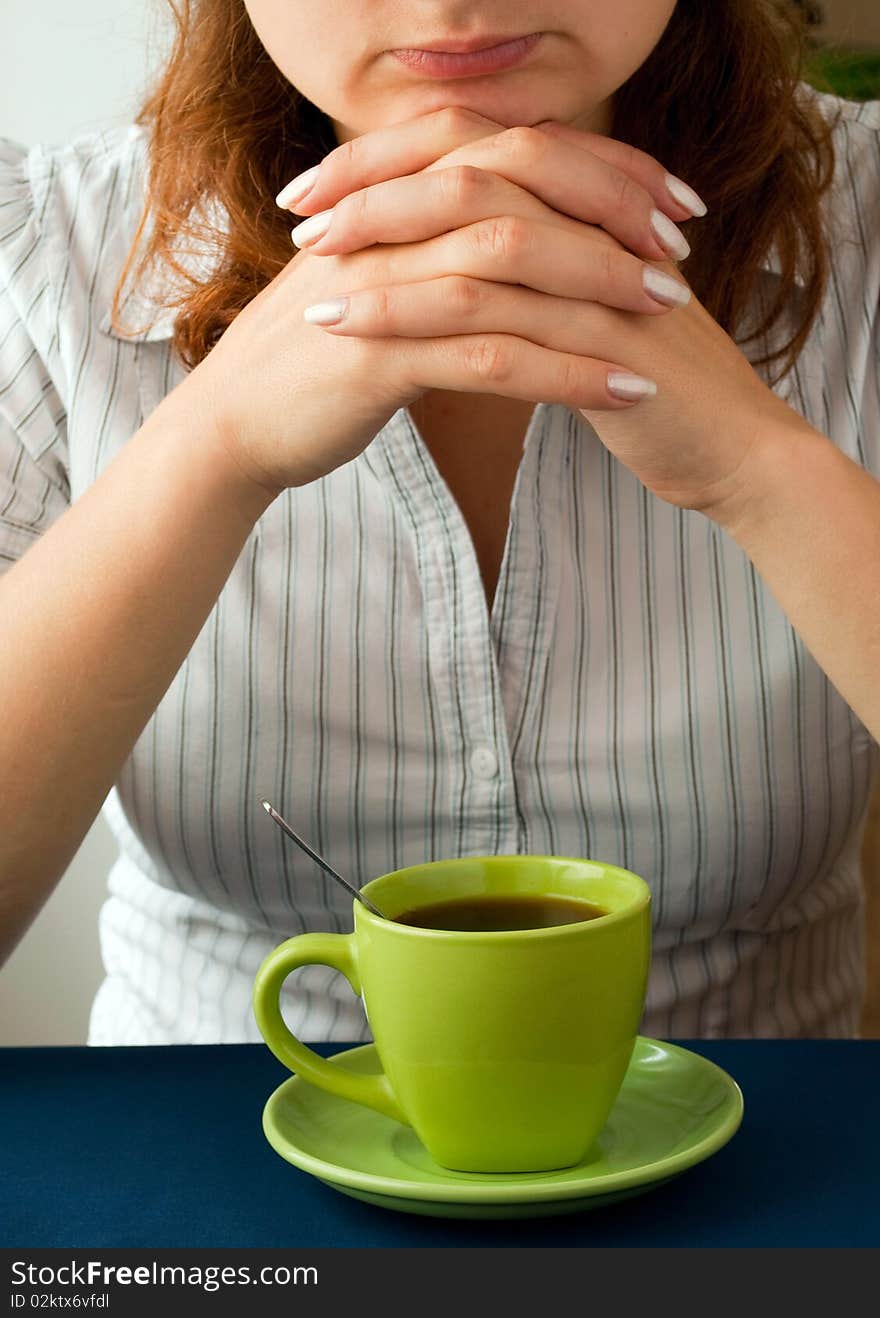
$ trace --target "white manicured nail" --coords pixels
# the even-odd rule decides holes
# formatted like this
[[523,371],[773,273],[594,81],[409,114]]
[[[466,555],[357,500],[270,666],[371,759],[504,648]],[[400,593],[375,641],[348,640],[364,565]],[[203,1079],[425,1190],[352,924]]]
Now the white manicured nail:
[[296,225],[291,232],[291,237],[294,244],[301,248],[315,242],[326,233],[330,226],[333,214],[334,207],[326,210],[319,212]]
[[276,204],[282,208],[287,208],[293,203],[300,201],[311,188],[315,182],[320,166],[316,165],[293,178],[279,193],[276,198]]
[[657,394],[657,386],[654,381],[631,373],[623,372],[609,372],[607,376],[607,390],[614,397],[628,401],[639,399]]
[[669,275],[650,266],[644,266],[643,271],[643,286],[650,296],[664,305],[680,307],[685,305],[691,300],[691,290],[685,284]]
[[656,208],[651,211],[650,221],[652,230],[660,243],[677,259],[683,259],[690,254],[690,246],[677,226],[665,215]]
[[325,301],[307,306],[303,312],[303,317],[307,322],[322,325],[337,323],[345,317],[349,306],[349,298],[345,297]]
[[680,204],[691,211],[692,215],[702,217],[707,213],[707,207],[697,193],[682,180],[667,172],[665,176],[665,182],[668,190],[672,197]]

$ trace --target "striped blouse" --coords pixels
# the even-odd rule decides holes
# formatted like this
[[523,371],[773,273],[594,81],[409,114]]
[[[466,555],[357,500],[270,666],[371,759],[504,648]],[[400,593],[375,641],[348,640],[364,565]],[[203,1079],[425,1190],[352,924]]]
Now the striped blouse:
[[[468,527],[407,408],[397,411],[359,457],[312,484],[283,492],[255,525],[206,622],[101,807],[119,847],[99,919],[105,976],[90,1011],[91,1045],[259,1041],[250,995],[258,964],[279,941],[304,930],[350,931],[352,901],[282,834],[258,803],[266,795],[333,865],[357,883],[412,863],[473,854],[557,854],[601,859],[639,872],[653,889],[654,953],[642,1032],[657,1036],[846,1036],[856,1033],[864,982],[864,914],[858,855],[879,746],[818,667],[740,547],[705,516],[657,500],[607,451],[579,412],[539,401],[532,414],[514,487],[500,579],[490,611]],[[108,308],[143,202],[146,136],[136,125],[31,148],[0,138],[0,560],[5,570],[81,495],[185,373],[170,344],[173,311],[133,338],[112,330]],[[841,107],[833,211],[843,225],[827,296],[794,372],[777,386],[779,394],[854,460],[880,477],[880,105],[818,96],[828,114]],[[282,993],[285,1018],[306,1040],[370,1040],[362,1004],[339,973],[317,965],[295,971]],[[127,303],[126,322],[137,326],[150,295],[143,289]],[[760,276],[766,292],[780,276],[773,252]]]

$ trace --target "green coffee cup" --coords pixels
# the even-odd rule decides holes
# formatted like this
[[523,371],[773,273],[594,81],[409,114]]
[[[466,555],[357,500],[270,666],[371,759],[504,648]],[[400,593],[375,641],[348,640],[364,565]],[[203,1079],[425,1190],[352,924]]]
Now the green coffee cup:
[[[411,866],[371,880],[362,890],[389,919],[374,916],[358,899],[353,901],[354,929],[352,934],[308,933],[286,940],[265,959],[255,978],[253,1001],[257,1024],[274,1055],[307,1082],[411,1125],[435,1162],[448,1169],[477,1172],[519,1172],[551,1170],[575,1164],[585,1156],[606,1121],[626,1073],[643,1011],[650,956],[650,892],[643,879],[624,869],[592,860],[553,856],[510,855],[453,859]],[[282,1019],[279,998],[284,980],[296,968],[314,962],[340,970],[363,1002],[383,1075],[358,1074],[327,1062],[292,1034]],[[443,930],[396,923],[393,917],[420,905],[479,894],[544,894],[580,898],[608,912],[596,918],[552,927],[485,932]]]

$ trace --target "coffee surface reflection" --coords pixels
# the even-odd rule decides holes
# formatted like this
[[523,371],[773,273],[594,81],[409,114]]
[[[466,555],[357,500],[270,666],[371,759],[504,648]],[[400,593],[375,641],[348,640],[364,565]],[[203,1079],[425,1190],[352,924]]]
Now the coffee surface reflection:
[[453,931],[494,932],[551,927],[590,920],[608,914],[604,909],[580,899],[546,894],[484,894],[421,905],[394,916],[396,922],[419,927]]

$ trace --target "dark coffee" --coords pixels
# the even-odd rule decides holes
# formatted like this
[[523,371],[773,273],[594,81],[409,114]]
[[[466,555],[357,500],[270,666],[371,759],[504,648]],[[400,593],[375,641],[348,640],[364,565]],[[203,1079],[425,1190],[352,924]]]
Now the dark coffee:
[[549,927],[587,921],[607,914],[606,910],[580,899],[553,895],[526,894],[482,894],[423,905],[400,913],[393,918],[397,922],[419,927],[453,931],[506,931]]

